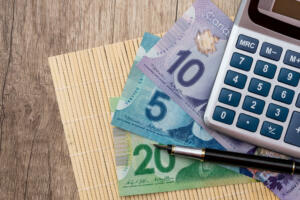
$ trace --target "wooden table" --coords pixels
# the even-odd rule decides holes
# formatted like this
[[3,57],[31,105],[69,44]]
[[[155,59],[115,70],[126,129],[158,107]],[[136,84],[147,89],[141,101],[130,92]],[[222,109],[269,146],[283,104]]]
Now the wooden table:
[[[0,97],[0,199],[79,199],[59,113],[47,58],[51,56],[77,50],[89,48],[134,38],[142,36],[145,31],[155,33],[166,32],[191,4],[192,0],[86,0],[82,1],[62,0],[32,1],[10,0],[1,0],[0,7],[0,86],[1,90]],[[236,13],[240,0],[213,0],[227,15],[232,16]]]

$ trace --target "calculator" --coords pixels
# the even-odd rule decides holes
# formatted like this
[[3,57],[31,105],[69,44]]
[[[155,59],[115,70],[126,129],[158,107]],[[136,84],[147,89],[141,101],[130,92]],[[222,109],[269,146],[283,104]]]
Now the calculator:
[[212,91],[206,110],[204,117],[205,123],[211,128],[228,135],[255,145],[267,148],[293,157],[300,158],[300,86],[299,82],[300,78],[300,0],[242,0],[239,11],[232,29],[231,33]]

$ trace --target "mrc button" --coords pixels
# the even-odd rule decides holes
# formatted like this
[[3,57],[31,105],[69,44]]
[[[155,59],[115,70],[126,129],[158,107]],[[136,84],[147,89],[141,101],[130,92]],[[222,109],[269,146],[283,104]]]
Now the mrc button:
[[300,68],[300,53],[299,53],[289,50],[288,49],[285,55],[284,62],[283,60],[284,64],[285,64],[295,67]]
[[257,49],[259,42],[258,40],[241,34],[240,36],[239,34],[238,40],[236,45],[236,49],[237,48],[244,51],[251,53],[255,53]]

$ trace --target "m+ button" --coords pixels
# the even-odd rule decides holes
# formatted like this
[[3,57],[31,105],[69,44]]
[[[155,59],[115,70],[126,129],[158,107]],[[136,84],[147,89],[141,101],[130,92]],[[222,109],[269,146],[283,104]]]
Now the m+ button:
[[288,50],[287,51],[283,62],[288,65],[295,67],[300,68],[300,53],[294,51]]

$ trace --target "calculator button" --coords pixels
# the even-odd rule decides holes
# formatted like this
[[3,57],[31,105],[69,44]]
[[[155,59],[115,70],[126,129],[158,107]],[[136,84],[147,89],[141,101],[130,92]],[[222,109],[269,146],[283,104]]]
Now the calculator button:
[[277,101],[287,104],[291,104],[293,100],[295,93],[295,92],[289,89],[278,86],[276,86],[273,93],[272,98]]
[[271,86],[271,84],[267,82],[254,78],[253,78],[250,83],[248,90],[253,93],[256,94],[266,97],[268,96]]
[[297,107],[300,108],[300,94],[299,94],[296,104]]
[[254,72],[255,74],[268,78],[273,79],[275,75],[277,69],[276,65],[259,60],[258,60],[256,64],[256,66]]
[[258,40],[241,34],[241,36],[240,34],[237,42],[236,47],[237,49],[238,47],[238,49],[246,51],[250,53],[255,53],[257,49],[259,41]]
[[225,78],[225,84],[241,89],[243,89],[245,86],[247,80],[247,76],[230,70],[227,73],[227,74]]
[[300,113],[298,112],[294,112],[291,119],[284,141],[289,144],[291,144],[300,147]]
[[243,109],[256,114],[262,114],[265,104],[265,102],[261,100],[248,96],[246,96],[246,97],[243,104]]
[[262,45],[260,53],[260,56],[271,59],[272,60],[279,61],[283,50],[281,47],[265,42]]
[[233,53],[233,55],[231,59],[230,65],[233,67],[243,70],[248,71],[251,69],[251,66],[253,62],[253,58],[250,57],[242,54],[237,53]]
[[289,111],[288,109],[274,104],[270,104],[267,111],[267,117],[283,122],[285,122],[287,118]]
[[222,90],[219,97],[219,102],[223,102],[222,103],[236,107],[238,106],[241,98],[241,94],[237,92],[232,91],[227,89],[222,89]]
[[245,114],[240,114],[238,119],[237,126],[239,128],[250,131],[251,132],[256,132],[259,122],[259,120],[258,119]]
[[213,119],[220,122],[230,125],[232,124],[235,116],[235,112],[231,110],[218,106],[215,109],[213,116]]
[[296,87],[298,85],[300,77],[300,74],[299,73],[288,69],[282,68],[279,75],[278,80],[280,82]]
[[264,122],[260,133],[261,133],[261,135],[277,140],[279,140],[282,134],[283,128],[282,126],[278,125],[268,122]]
[[283,60],[284,64],[285,64],[295,67],[300,68],[300,53],[294,51],[288,50],[287,51],[285,55],[284,62]]

